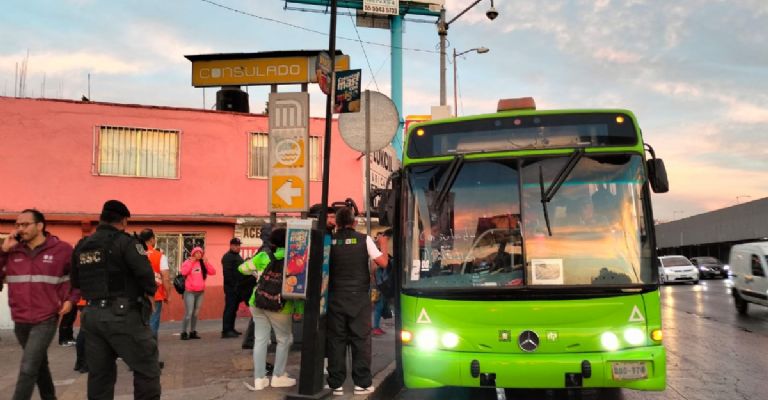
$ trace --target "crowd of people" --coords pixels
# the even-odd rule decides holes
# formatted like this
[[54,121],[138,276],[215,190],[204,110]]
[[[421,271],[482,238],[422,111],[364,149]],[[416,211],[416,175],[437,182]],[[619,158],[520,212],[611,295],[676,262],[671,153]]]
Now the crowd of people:
[[[114,199],[104,203],[95,232],[79,241],[74,247],[46,231],[45,215],[35,209],[23,210],[17,217],[13,232],[3,241],[0,250],[0,290],[7,286],[15,335],[23,351],[13,400],[30,399],[36,385],[42,399],[56,399],[52,375],[48,366],[47,351],[58,329],[60,345],[77,347],[75,369],[88,375],[88,399],[112,399],[117,373],[116,360],[121,357],[133,373],[135,399],[159,399],[161,394],[160,375],[164,364],[159,358],[158,335],[163,305],[168,303],[172,289],[168,259],[157,246],[154,230],[147,228],[132,236],[124,232],[131,214],[126,205]],[[342,395],[347,372],[347,351],[351,352],[351,370],[355,394],[372,393],[371,356],[371,336],[385,334],[380,325],[381,319],[391,317],[390,301],[393,289],[389,270],[388,233],[377,234],[376,239],[356,231],[355,208],[343,206],[329,216],[329,227],[337,226],[331,248],[326,340],[327,386],[336,395]],[[252,316],[241,347],[253,350],[254,380],[244,384],[253,392],[269,387],[292,387],[297,381],[285,371],[292,339],[292,323],[302,318],[304,307],[303,300],[281,298],[281,291],[286,249],[286,229],[269,225],[262,236],[263,244],[254,256],[246,260],[240,256],[241,239],[231,238],[229,249],[221,259],[225,300],[221,338],[237,338],[243,334],[235,329],[236,313],[242,302],[246,303]],[[173,285],[182,295],[185,310],[180,340],[200,339],[196,328],[208,277],[218,274],[202,247],[194,247],[179,268],[180,282]],[[273,365],[266,361],[272,331],[277,342]],[[76,341],[73,328],[80,309],[80,329]]]

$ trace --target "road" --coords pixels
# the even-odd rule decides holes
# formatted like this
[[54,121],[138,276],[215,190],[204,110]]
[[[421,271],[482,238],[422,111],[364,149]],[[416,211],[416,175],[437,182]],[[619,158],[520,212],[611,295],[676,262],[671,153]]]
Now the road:
[[[662,392],[643,392],[631,390],[589,391],[579,392],[567,391],[518,390],[505,392],[508,400],[580,399],[613,400],[755,400],[766,398],[768,359],[765,352],[768,347],[768,308],[751,305],[747,316],[739,316],[736,312],[730,292],[730,280],[705,280],[697,285],[667,285],[662,288],[662,310],[664,341],[667,352],[667,389]],[[443,388],[432,390],[413,390],[403,389],[396,398],[405,400],[448,399],[497,399],[495,391],[485,389]]]

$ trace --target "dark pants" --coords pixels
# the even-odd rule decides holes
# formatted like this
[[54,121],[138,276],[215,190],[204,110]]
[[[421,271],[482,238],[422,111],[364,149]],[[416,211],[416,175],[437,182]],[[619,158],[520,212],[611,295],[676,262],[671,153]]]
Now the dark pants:
[[225,288],[225,306],[222,321],[222,332],[230,332],[235,330],[235,324],[237,311],[241,300],[236,288]]
[[346,378],[346,356],[347,346],[351,347],[352,365],[352,376],[354,385],[365,388],[371,386],[372,378],[370,369],[371,363],[371,304],[368,292],[331,292],[327,317],[327,331],[328,385],[332,388],[337,388],[342,386]]
[[76,358],[75,369],[79,369],[83,366],[87,366],[85,352],[85,331],[81,328],[78,333],[76,340]]
[[12,400],[27,400],[31,398],[36,383],[42,400],[56,399],[54,384],[48,364],[47,350],[56,332],[57,324],[57,317],[53,317],[40,323],[32,324],[16,323],[14,327],[14,333],[23,350],[20,368]]
[[243,348],[253,348],[254,342],[254,330],[255,326],[252,318],[249,318],[249,323],[246,331],[243,336],[243,340],[242,345]]
[[74,333],[73,329],[74,323],[77,317],[77,313],[78,311],[77,307],[72,307],[71,311],[63,316],[59,324],[59,339],[58,337],[59,344],[63,344],[70,341],[74,340]]
[[89,369],[88,382],[88,400],[114,399],[114,387],[117,377],[116,357],[121,357],[134,373],[134,399],[151,400],[160,399],[161,393],[157,343],[148,324],[148,320],[143,318],[139,309],[130,309],[126,315],[119,316],[114,314],[110,308],[99,308],[95,306],[87,306],[81,316],[86,334],[86,361]]

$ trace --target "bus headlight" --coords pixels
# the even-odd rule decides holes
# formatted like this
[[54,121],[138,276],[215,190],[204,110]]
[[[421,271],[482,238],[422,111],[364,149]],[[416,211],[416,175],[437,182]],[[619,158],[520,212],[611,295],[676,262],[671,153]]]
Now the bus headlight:
[[645,336],[642,330],[638,328],[629,328],[624,331],[624,338],[629,344],[637,346],[643,344],[644,340],[645,340]]
[[420,331],[416,334],[415,343],[421,350],[433,350],[437,348],[438,344],[438,335],[436,331],[429,329],[424,330]]
[[459,341],[459,339],[457,335],[453,333],[449,332],[442,335],[442,343],[443,347],[448,348],[453,348],[457,346]]
[[610,332],[606,332],[601,335],[601,343],[604,349],[611,351],[616,351],[619,347],[619,339],[614,333]]
[[660,329],[656,329],[651,332],[651,339],[657,342],[662,342],[663,338],[662,330]]

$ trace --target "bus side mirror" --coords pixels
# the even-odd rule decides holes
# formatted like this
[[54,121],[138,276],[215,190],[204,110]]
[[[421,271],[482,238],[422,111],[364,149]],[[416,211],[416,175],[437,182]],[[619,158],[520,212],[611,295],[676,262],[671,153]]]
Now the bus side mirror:
[[654,158],[647,160],[647,167],[651,188],[656,193],[665,193],[669,191],[669,184],[665,166],[662,159]]

